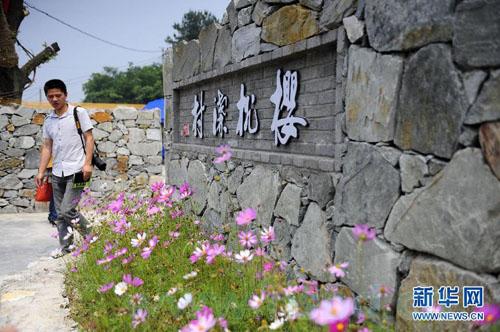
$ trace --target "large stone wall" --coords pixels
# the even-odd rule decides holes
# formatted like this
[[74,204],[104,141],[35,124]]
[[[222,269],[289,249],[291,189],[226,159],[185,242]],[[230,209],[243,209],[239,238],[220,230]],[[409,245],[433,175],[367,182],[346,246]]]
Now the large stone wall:
[[[391,303],[399,331],[427,331],[430,326],[412,321],[412,288],[420,285],[433,286],[435,291],[441,286],[484,286],[486,302],[500,302],[500,72],[499,0],[423,1],[373,0],[365,1],[327,0],[323,1],[233,0],[229,4],[223,20],[200,33],[199,39],[178,45],[166,58],[166,95],[173,97],[172,142],[167,169],[167,180],[175,185],[187,181],[195,188],[193,211],[206,219],[209,228],[222,229],[223,224],[234,222],[234,212],[247,207],[257,208],[259,224],[274,226],[277,237],[272,249],[274,257],[289,261],[296,275],[306,274],[322,281],[335,281],[324,269],[335,263],[349,262],[348,275],[340,280],[357,294],[368,298],[374,310]],[[229,96],[229,130],[234,131],[239,84],[244,83],[258,99],[256,108],[265,120],[273,114],[269,96],[276,86],[276,69],[299,71],[300,82],[296,113],[326,120],[309,127],[299,127],[300,135],[286,146],[269,144],[270,125],[262,126],[260,135],[240,137],[231,132],[222,139],[211,134],[213,100],[217,87]],[[202,91],[206,92],[205,139],[185,135],[184,124],[191,130],[193,97]],[[377,229],[377,238],[360,249],[351,232],[354,224],[368,224]],[[213,164],[214,146],[229,143],[235,152],[227,167]],[[444,323],[435,322],[435,330],[469,330],[464,322]],[[316,58],[326,68],[334,68],[334,73],[315,72],[307,59]],[[375,294],[381,285],[393,290],[382,300]],[[328,138],[329,148],[319,151],[316,143]],[[324,84],[315,100],[310,92]]]
[[[130,184],[135,183],[139,185],[147,184],[151,177],[158,180],[164,171],[161,153],[162,139],[158,111],[139,111],[134,108],[118,107],[113,110],[88,110],[94,126],[93,133],[99,154],[107,163],[107,171],[101,171],[95,168],[90,186],[92,193],[94,197],[101,197],[113,191],[126,190]],[[38,211],[47,209],[47,204],[34,203],[35,184],[34,177],[38,171],[40,156],[40,147],[42,139],[42,127],[47,111],[37,111],[23,107],[9,106],[2,106],[0,112],[0,213],[9,213]]]

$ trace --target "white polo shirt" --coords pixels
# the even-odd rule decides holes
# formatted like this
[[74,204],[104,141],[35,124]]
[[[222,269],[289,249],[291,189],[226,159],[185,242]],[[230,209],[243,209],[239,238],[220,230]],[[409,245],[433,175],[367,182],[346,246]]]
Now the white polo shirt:
[[[43,140],[49,138],[53,141],[52,150],[53,164],[52,173],[57,176],[69,176],[82,170],[85,159],[85,155],[80,137],[77,130],[73,114],[74,106],[68,104],[68,109],[63,115],[59,117],[54,110],[46,117],[43,127]],[[78,118],[80,122],[82,131],[85,132],[93,128],[88,112],[84,108],[78,107],[77,112]]]

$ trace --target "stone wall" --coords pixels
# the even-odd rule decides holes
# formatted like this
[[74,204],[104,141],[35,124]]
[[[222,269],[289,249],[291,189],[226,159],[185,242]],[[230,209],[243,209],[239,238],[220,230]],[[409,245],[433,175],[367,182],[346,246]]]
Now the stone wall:
[[[296,275],[306,274],[322,281],[335,281],[324,269],[334,264],[349,261],[348,275],[340,280],[357,294],[367,298],[375,311],[390,303],[399,331],[427,330],[429,326],[412,321],[412,288],[420,285],[433,286],[436,293],[440,286],[484,286],[486,302],[500,302],[500,99],[500,43],[499,22],[495,14],[500,11],[500,2],[483,0],[409,1],[385,0],[359,1],[338,0],[310,1],[232,0],[223,20],[200,33],[199,39],[178,45],[167,57],[165,94],[173,97],[172,142],[167,169],[167,180],[175,185],[187,181],[195,188],[193,211],[205,218],[209,228],[222,229],[224,224],[234,222],[234,213],[245,207],[257,208],[259,224],[274,226],[277,237],[272,249],[274,257],[289,261]],[[277,85],[276,70],[298,70],[300,79],[296,113],[311,119],[326,119],[308,127],[297,127],[300,135],[285,146],[272,144],[269,124],[262,126],[258,135],[240,137],[234,133],[240,84],[244,83],[258,99],[256,108],[263,119],[272,119],[273,109],[270,97]],[[221,138],[211,134],[213,99],[219,87],[228,97],[228,134]],[[194,137],[192,129],[193,97],[205,91],[205,138]],[[368,224],[377,229],[377,237],[360,251],[351,231],[354,224]],[[213,164],[214,146],[231,144],[234,154],[227,167]],[[464,322],[435,324],[437,330],[469,330]],[[392,291],[382,301],[375,294],[382,285]],[[315,71],[311,58],[315,58],[325,71]],[[324,141],[329,145],[324,151],[320,147]]]
[[[117,107],[113,110],[88,110],[94,126],[93,133],[99,154],[107,163],[108,167],[104,172],[94,168],[90,189],[95,197],[101,197],[113,191],[126,190],[130,184],[135,183],[139,185],[147,184],[151,177],[158,180],[164,171],[161,153],[161,132],[159,120],[159,111],[139,111],[134,108]],[[42,127],[47,111],[37,111],[23,107],[7,106],[1,106],[0,114],[0,213],[28,212],[46,210],[47,204],[34,203],[35,184],[34,177],[38,171],[40,156],[40,147],[42,140]]]

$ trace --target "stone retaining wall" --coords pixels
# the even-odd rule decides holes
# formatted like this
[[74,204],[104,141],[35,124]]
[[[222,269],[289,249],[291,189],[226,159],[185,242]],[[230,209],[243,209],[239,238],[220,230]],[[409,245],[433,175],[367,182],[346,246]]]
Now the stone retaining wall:
[[[108,166],[105,172],[94,169],[92,180],[90,187],[94,197],[100,197],[112,191],[126,190],[131,183],[142,184],[147,184],[151,177],[158,180],[164,171],[161,153],[161,132],[159,120],[159,111],[139,111],[134,108],[117,107],[113,110],[100,111],[96,110],[88,110],[94,126],[93,133],[100,156],[106,161]],[[46,115],[46,111],[37,111],[23,107],[3,106],[0,111],[0,213],[30,212],[36,210],[46,210],[47,204],[34,203],[35,184],[34,177],[38,171],[40,155],[40,146],[42,139],[41,129]]]
[[[165,94],[173,97],[172,145],[167,166],[167,180],[176,185],[188,180],[195,190],[193,210],[205,219],[209,228],[222,229],[224,224],[234,222],[234,213],[246,207],[257,208],[259,224],[274,226],[277,236],[272,250],[275,257],[289,261],[296,276],[306,275],[322,281],[335,281],[324,269],[334,264],[349,261],[348,275],[340,281],[357,294],[367,298],[375,311],[391,303],[399,331],[425,331],[430,326],[412,321],[412,289],[417,286],[433,286],[436,300],[439,286],[484,286],[485,302],[500,302],[500,99],[500,37],[496,13],[500,11],[500,2],[483,0],[405,2],[393,0],[357,1],[331,0],[320,1],[235,0],[230,2],[221,25],[214,24],[199,34],[199,39],[178,45],[166,58]],[[247,94],[256,94],[256,109],[264,121],[273,118],[273,105],[270,98],[277,86],[276,73],[278,69],[300,72],[296,114],[311,119],[325,119],[308,127],[296,126],[300,134],[286,146],[273,144],[269,122],[257,134],[241,137],[235,133],[240,83],[247,85]],[[229,131],[223,138],[211,135],[212,115],[218,88],[228,97],[227,122]],[[205,92],[204,139],[193,136],[193,99]],[[377,229],[377,237],[360,251],[352,234],[354,224],[368,224]],[[214,147],[226,143],[233,147],[233,157],[226,167],[213,164]],[[464,322],[435,322],[435,329],[468,331]],[[382,285],[391,291],[382,301],[375,293]],[[324,70],[315,70],[310,58],[315,58]],[[320,145],[326,142],[328,146],[324,151]]]

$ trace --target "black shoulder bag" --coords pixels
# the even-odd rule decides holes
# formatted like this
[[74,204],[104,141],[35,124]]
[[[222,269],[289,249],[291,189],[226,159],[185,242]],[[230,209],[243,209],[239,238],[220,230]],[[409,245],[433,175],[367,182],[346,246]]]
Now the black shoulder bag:
[[[106,168],[106,162],[101,159],[97,153],[94,145],[94,150],[92,158],[92,164],[98,168],[99,170],[104,171]],[[83,133],[77,113],[77,106],[75,106],[73,112],[74,117],[77,130],[80,137],[84,153],[85,155],[85,145],[83,141],[83,136],[82,138]]]

